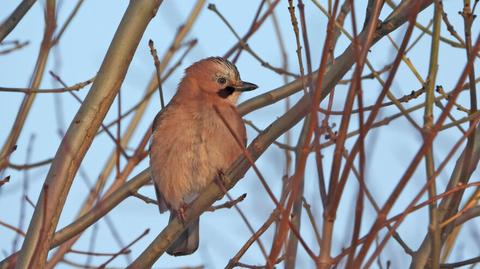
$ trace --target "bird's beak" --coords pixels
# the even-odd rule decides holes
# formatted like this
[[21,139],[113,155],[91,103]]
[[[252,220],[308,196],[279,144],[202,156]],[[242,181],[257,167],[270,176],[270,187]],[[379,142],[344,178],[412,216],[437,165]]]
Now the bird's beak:
[[240,81],[240,83],[238,85],[234,86],[235,91],[239,91],[241,92],[246,91],[250,91],[255,89],[259,87],[255,84],[248,82]]

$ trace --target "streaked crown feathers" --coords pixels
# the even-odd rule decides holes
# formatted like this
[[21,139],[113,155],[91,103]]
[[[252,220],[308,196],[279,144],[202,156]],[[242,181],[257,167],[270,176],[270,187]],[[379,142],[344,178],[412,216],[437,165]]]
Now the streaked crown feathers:
[[[193,71],[198,73],[199,69],[208,69],[209,65],[210,67],[214,67],[210,65],[213,64],[217,66],[216,70],[217,69],[219,69],[224,72],[228,73],[229,77],[233,78],[236,80],[240,80],[240,75],[238,70],[236,66],[232,63],[226,59],[222,57],[209,57],[207,58],[206,58],[196,62],[186,69],[187,74]],[[208,71],[206,70],[201,70],[204,71]],[[223,74],[218,74],[221,75],[225,75]]]

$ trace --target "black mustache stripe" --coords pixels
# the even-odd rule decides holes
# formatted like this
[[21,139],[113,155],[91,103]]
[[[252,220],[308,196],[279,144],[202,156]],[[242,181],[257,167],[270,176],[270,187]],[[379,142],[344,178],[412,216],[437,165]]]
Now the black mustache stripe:
[[217,94],[219,96],[224,99],[230,96],[230,95],[236,90],[232,87],[229,86],[225,88],[218,91]]

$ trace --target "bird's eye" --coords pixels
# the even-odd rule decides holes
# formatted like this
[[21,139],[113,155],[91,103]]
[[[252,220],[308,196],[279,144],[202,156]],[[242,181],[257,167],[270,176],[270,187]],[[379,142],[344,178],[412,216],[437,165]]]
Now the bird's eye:
[[226,83],[226,79],[222,77],[220,78],[219,79],[218,77],[217,82],[221,84],[225,84]]

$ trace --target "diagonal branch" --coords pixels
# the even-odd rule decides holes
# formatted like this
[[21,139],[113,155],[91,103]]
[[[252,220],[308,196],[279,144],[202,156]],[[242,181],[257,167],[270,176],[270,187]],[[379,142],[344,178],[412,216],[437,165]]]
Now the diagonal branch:
[[1,26],[0,24],[0,42],[15,28],[20,21],[33,5],[36,1],[37,0],[23,0],[12,13],[5,21]]

